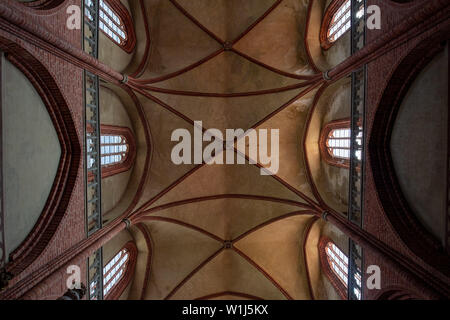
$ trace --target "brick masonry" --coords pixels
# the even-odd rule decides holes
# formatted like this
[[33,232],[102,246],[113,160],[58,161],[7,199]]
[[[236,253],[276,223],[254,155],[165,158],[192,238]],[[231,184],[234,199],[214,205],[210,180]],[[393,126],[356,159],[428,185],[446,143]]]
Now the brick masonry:
[[[27,268],[11,281],[11,286],[34,272],[85,238],[84,195],[84,168],[83,157],[78,169],[76,181],[66,213],[49,243],[38,258]],[[0,29],[0,35],[17,43],[30,53],[44,65],[53,77],[68,106],[76,127],[79,142],[83,143],[84,138],[82,70],[75,66],[43,50],[13,37]],[[45,28],[56,36],[61,38],[78,48],[81,48],[81,30],[67,30],[66,25],[67,16],[65,7],[73,4],[81,6],[81,0],[68,0],[63,4],[49,11],[29,8],[23,6],[23,10],[32,13],[32,23]],[[62,295],[67,289],[65,285],[67,276],[64,269],[50,276],[27,294],[26,298],[49,299],[54,299]],[[81,269],[82,282],[86,283],[86,260],[72,262],[79,265]],[[29,288],[24,287],[22,294]]]
[[[423,40],[433,34],[435,29],[409,41],[390,51],[368,65],[368,85],[366,107],[366,150],[368,150],[368,143],[373,126],[373,122],[377,108],[392,74],[404,58]],[[364,228],[379,239],[427,270],[433,273],[433,269],[413,253],[394,230],[382,208],[377,193],[369,157],[367,157],[365,171],[364,200]],[[373,299],[378,297],[382,291],[391,288],[399,288],[404,289],[416,297],[425,298],[434,298],[424,294],[422,288],[412,287],[409,279],[402,270],[395,269],[388,266],[384,260],[370,251],[365,251],[365,265],[379,265],[381,270],[381,290],[365,290],[365,299]],[[408,4],[399,5],[389,1],[369,0],[369,4],[376,4],[381,7],[382,19],[381,30],[368,30],[368,43],[374,40],[385,30],[389,30],[401,21],[410,16],[413,11],[420,10],[420,5]]]
[[[12,285],[40,270],[47,267],[46,264],[69,250],[76,251],[76,245],[85,239],[84,208],[83,161],[80,165],[74,189],[67,212],[48,245],[37,259],[26,269],[12,281]],[[79,141],[83,142],[83,128],[82,73],[81,69],[41,49],[17,39],[1,29],[0,36],[16,42],[36,57],[51,73],[67,103],[75,123]],[[366,111],[366,142],[369,140],[377,107],[392,73],[407,54],[420,42],[435,31],[430,31],[412,39],[369,63],[368,70],[368,91]],[[365,229],[388,246],[396,250],[433,274],[433,269],[414,254],[402,241],[391,225],[379,202],[369,159],[367,161],[365,187]],[[65,27],[67,16],[65,8],[72,4],[80,5],[80,0],[67,0],[61,5],[47,11],[22,7],[22,10],[32,13],[32,24],[45,28],[54,35],[68,42],[76,48],[81,48],[81,30],[68,31]],[[382,288],[404,288],[412,295],[427,298],[434,297],[424,293],[421,287],[412,287],[410,280],[403,270],[392,268],[384,259],[370,251],[365,250],[365,265],[375,264],[380,266],[382,274]],[[61,268],[36,285],[24,286],[15,294],[14,298],[39,299],[54,299],[60,296],[66,291],[65,283],[66,277],[65,268]],[[421,9],[416,2],[399,5],[391,1],[369,0],[369,4],[376,4],[380,6],[382,14],[382,30],[368,30],[368,43],[377,39],[384,30],[390,30],[411,15],[413,11]],[[85,284],[86,263],[84,258],[78,257],[68,264],[78,264],[82,271],[82,280]],[[365,290],[365,299],[374,299],[382,292],[378,290]],[[441,0],[431,0],[437,3]]]

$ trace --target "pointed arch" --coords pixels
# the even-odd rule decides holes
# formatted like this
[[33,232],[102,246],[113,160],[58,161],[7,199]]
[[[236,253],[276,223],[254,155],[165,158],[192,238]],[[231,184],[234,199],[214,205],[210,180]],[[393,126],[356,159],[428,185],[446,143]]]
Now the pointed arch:
[[425,299],[421,295],[406,288],[397,286],[391,286],[387,288],[386,288],[378,294],[375,298],[375,300],[423,300]]
[[350,165],[350,148],[351,126],[350,119],[344,119],[340,120],[336,120],[328,123],[322,130],[319,141],[319,146],[322,158],[329,164],[335,166],[348,169]]
[[118,300],[129,284],[134,274],[137,258],[137,247],[133,241],[129,241],[118,252],[103,268],[103,280],[104,300]]
[[418,257],[444,274],[449,276],[450,255],[446,251],[444,244],[431,233],[418,218],[408,202],[401,188],[395,169],[390,146],[392,135],[399,110],[406,95],[416,79],[437,54],[443,50],[447,44],[444,40],[448,37],[448,32],[442,31],[419,43],[403,58],[391,75],[385,87],[374,117],[368,145],[368,154],[370,161],[370,167],[380,204],[386,217],[390,223],[393,229],[407,247]]
[[[335,289],[339,295],[343,300],[347,300],[347,283],[346,283],[348,272],[348,259],[332,240],[327,237],[322,236],[319,241],[319,254],[321,267],[322,271],[328,279]],[[347,258],[347,263],[344,262]]]
[[48,10],[57,8],[59,6],[65,2],[65,0],[32,0],[30,1],[22,0],[23,4],[28,7],[33,9],[40,10]]
[[41,255],[51,240],[67,211],[77,179],[80,164],[82,160],[81,146],[75,124],[67,102],[63,96],[54,78],[43,64],[21,46],[4,38],[0,38],[0,49],[5,52],[7,58],[14,66],[20,70],[31,83],[41,98],[46,107],[56,131],[61,148],[61,154],[56,176],[44,207],[32,230],[23,241],[9,256],[9,261],[5,269],[15,276],[23,271]]
[[[351,0],[334,0],[327,8],[324,15],[319,37],[321,45],[324,50],[328,50],[340,37],[350,30],[351,26]],[[361,18],[364,14],[364,5],[362,0],[356,0],[361,3],[359,10],[355,14],[357,19]]]
[[[132,167],[136,156],[136,145],[134,136],[130,129],[126,127],[107,125],[101,125],[100,131],[101,133],[101,144],[100,142],[101,152],[102,179],[127,171]],[[89,180],[93,180],[93,174],[89,171]],[[93,130],[88,128],[88,132]]]
[[[136,45],[136,37],[133,20],[127,8],[118,0],[99,0],[99,28],[108,38],[120,47],[127,53],[131,53],[134,49]],[[92,19],[90,12],[86,8],[85,13],[86,19]],[[87,6],[92,6],[92,0],[84,0]]]

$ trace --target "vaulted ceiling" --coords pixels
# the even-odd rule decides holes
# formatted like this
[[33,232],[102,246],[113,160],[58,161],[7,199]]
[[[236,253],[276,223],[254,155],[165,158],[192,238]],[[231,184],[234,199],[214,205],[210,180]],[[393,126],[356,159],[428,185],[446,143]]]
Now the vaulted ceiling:
[[[320,124],[309,126],[311,113],[321,91],[322,76],[312,64],[305,48],[305,34],[309,0],[176,0],[144,0],[151,41],[147,66],[128,80],[137,89],[135,102],[148,124],[150,135],[145,140],[143,127],[135,117],[137,141],[142,143],[133,174],[145,180],[133,179],[120,210],[130,205],[130,219],[136,226],[131,232],[142,241],[140,251],[150,251],[151,255],[138,263],[130,297],[150,299],[243,298],[282,299],[309,299],[321,294],[317,243],[323,224],[316,216],[324,208],[314,185],[305,154],[306,135],[312,130],[320,131]],[[171,160],[171,151],[176,142],[171,142],[171,134],[175,129],[184,128],[193,133],[193,121],[202,121],[204,129],[280,129],[279,170],[274,176],[260,175],[261,164],[229,165],[174,165]],[[144,38],[145,30],[136,30],[138,37]],[[125,100],[126,93],[116,90]],[[138,25],[144,25],[144,20],[140,18]],[[247,150],[237,150],[248,156]]]

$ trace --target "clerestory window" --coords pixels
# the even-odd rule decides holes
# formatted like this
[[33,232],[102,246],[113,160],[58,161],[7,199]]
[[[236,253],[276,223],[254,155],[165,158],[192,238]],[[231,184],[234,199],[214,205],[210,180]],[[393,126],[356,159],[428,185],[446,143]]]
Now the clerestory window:
[[[99,3],[99,27],[102,32],[115,43],[127,52],[130,53],[134,48],[136,41],[134,30],[130,14],[120,1],[100,0]],[[94,5],[92,0],[85,0],[85,15],[88,20],[93,21],[93,14],[91,11]]]
[[[333,44],[336,41],[348,31],[350,30],[351,26],[351,0],[334,0],[328,7],[325,13],[321,30],[320,37],[321,45],[325,50],[330,48]],[[360,19],[364,14],[364,4],[362,0],[356,0],[360,3],[359,9],[355,14],[355,19]]]
[[[345,119],[343,120],[338,120],[328,123],[322,130],[320,141],[320,149],[323,158],[328,164],[349,169],[351,152],[351,124],[349,119]],[[362,132],[361,130],[356,138],[356,143],[360,146],[362,143]],[[355,156],[357,159],[361,160],[361,151],[356,149]]]

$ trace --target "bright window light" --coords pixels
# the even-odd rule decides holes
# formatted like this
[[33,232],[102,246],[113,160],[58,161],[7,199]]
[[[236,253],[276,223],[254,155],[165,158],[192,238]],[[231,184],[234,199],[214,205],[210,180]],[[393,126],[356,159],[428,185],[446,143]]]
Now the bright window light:
[[[350,128],[340,128],[332,130],[329,134],[326,142],[326,146],[330,155],[335,158],[348,160],[350,159],[351,137],[351,132]],[[362,134],[361,130],[356,138],[356,147],[362,147]],[[355,155],[358,160],[361,160],[361,150],[355,150]]]
[[332,157],[343,159],[350,159],[350,139],[351,135],[350,128],[343,128],[341,129],[335,129],[331,131],[326,142],[328,151]]
[[[338,39],[350,29],[351,25],[351,0],[346,0],[342,5],[337,11],[334,15],[331,21],[328,29],[328,33],[327,37],[330,42],[334,42]],[[357,19],[359,19],[364,16],[364,7],[362,3],[355,15]],[[362,0],[358,0],[358,2],[362,2]]]
[[[326,253],[328,262],[333,272],[347,289],[348,286],[348,262],[349,264],[348,258],[334,243],[328,242],[325,248]],[[356,283],[359,288],[361,287],[361,278],[359,273],[355,273],[354,279]],[[355,296],[359,299],[361,299],[361,290],[355,287],[353,289]]]
[[[123,23],[117,14],[110,7],[104,0],[100,0],[99,21],[99,26],[102,31],[107,35],[115,42],[120,45],[124,43],[126,39],[126,32]],[[93,18],[91,13],[88,8],[93,6],[92,0],[85,0],[85,6],[86,4],[85,12],[85,16],[92,22]]]
[[[117,253],[103,268],[103,296],[106,297],[111,291],[114,287],[121,279],[125,273],[129,259],[129,253],[127,249],[123,249]],[[96,281],[92,281],[90,285],[90,289],[91,297],[95,292],[97,285],[98,285]]]

